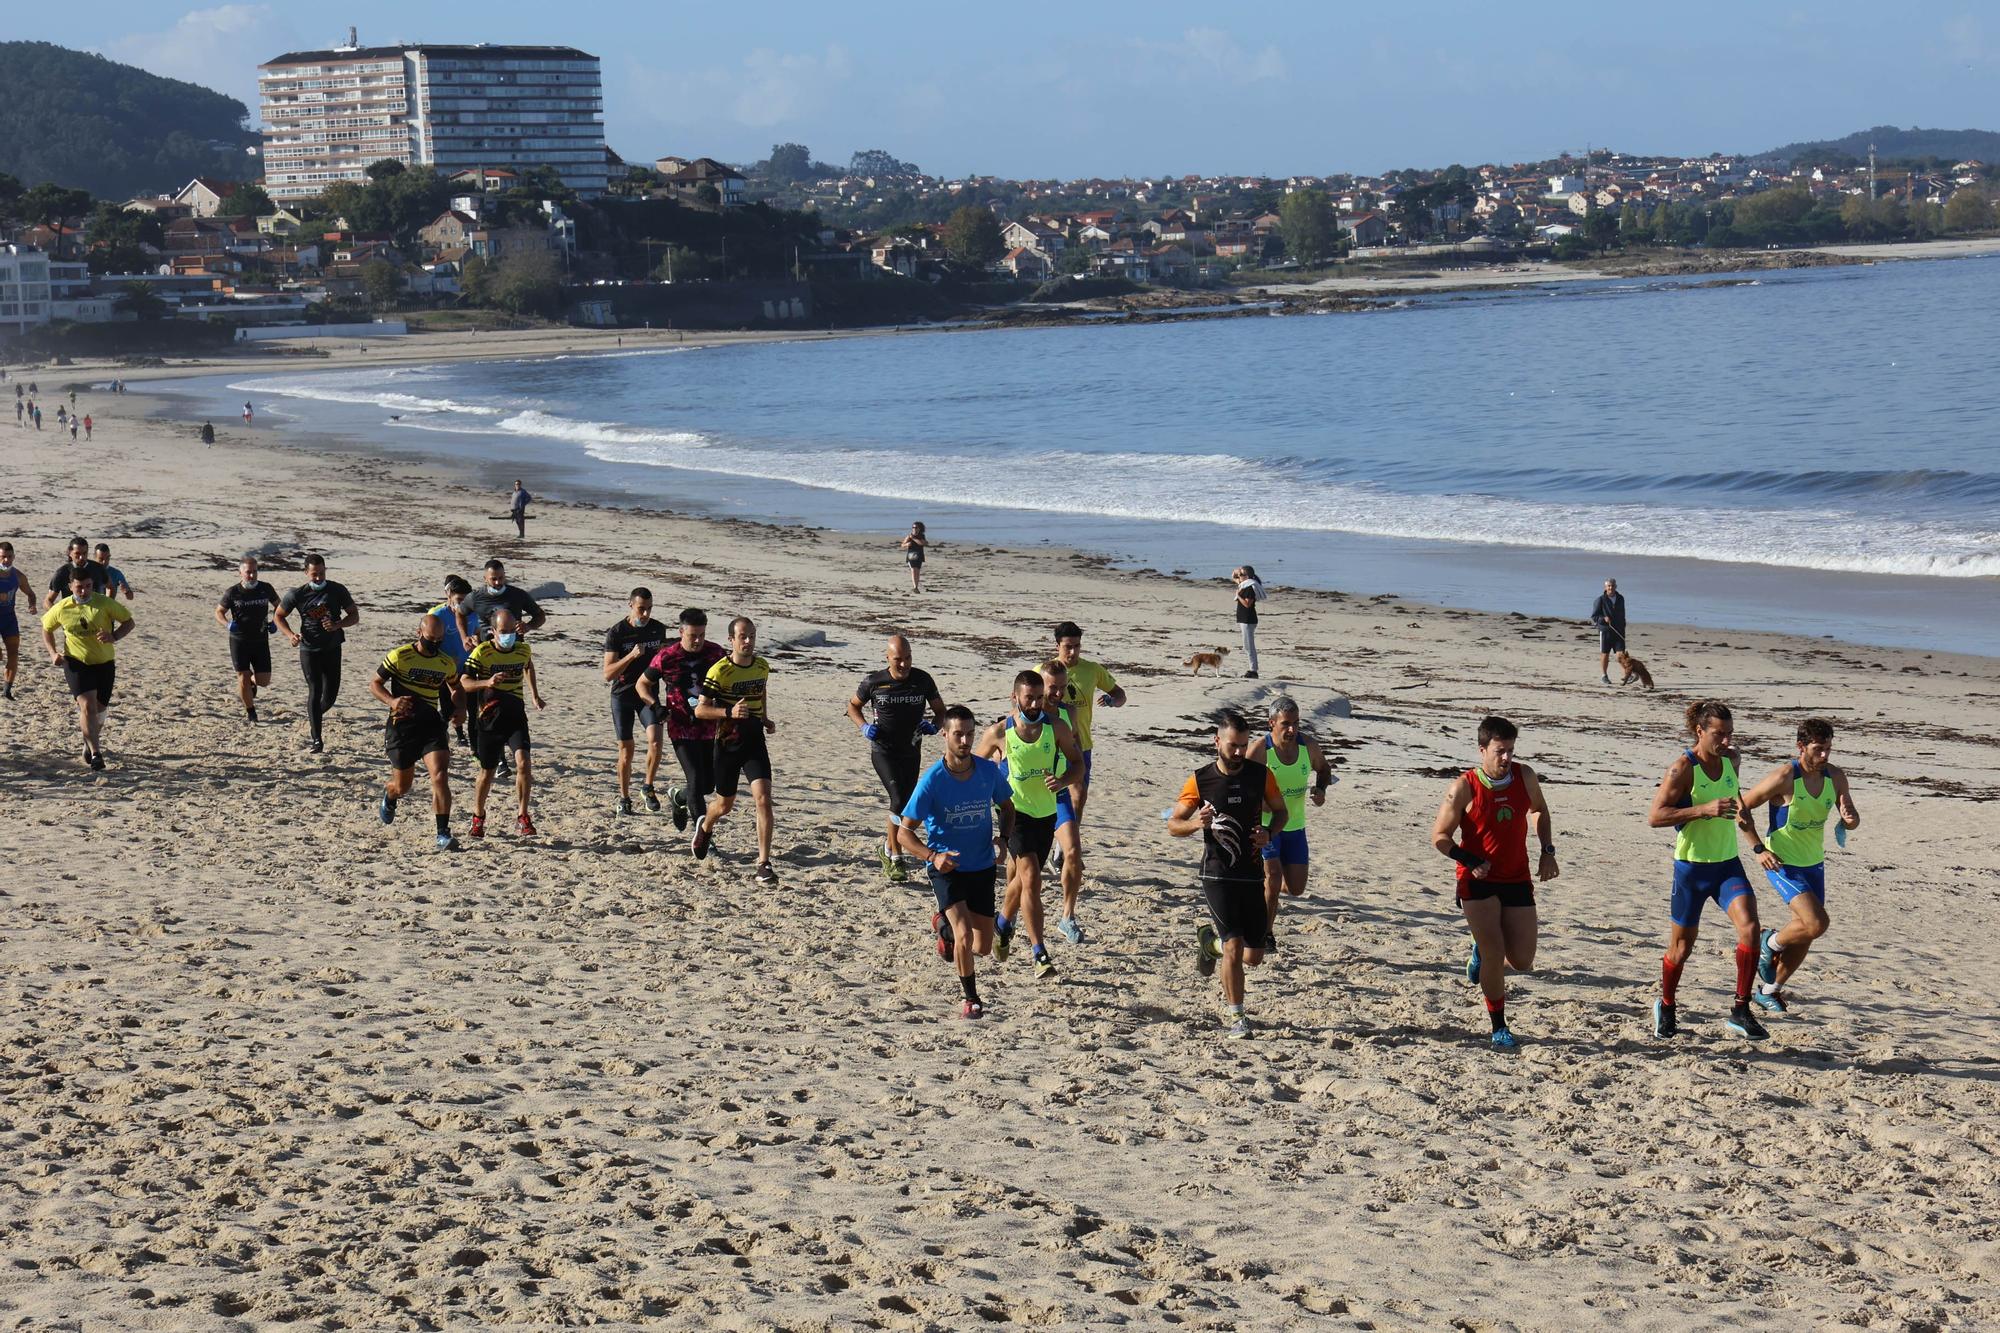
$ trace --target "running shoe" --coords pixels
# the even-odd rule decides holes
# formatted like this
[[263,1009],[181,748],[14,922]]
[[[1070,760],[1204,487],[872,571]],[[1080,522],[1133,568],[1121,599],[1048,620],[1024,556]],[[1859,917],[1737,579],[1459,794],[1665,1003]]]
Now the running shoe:
[[892,882],[907,882],[907,873],[899,858],[893,855],[884,847],[878,852],[879,861],[886,879]]
[[436,846],[440,852],[446,852],[460,850],[460,845],[454,836],[445,831],[436,835]]
[[943,913],[934,911],[932,925],[938,956],[947,961],[952,961],[954,949],[953,935]]
[[1476,940],[1472,943],[1465,969],[1465,975],[1467,983],[1476,985],[1479,983],[1482,969],[1482,959],[1479,947]]
[[1278,946],[1274,930],[1267,930],[1263,945],[1263,950],[1268,953],[1276,951]]
[[967,999],[962,1004],[961,1011],[962,1017],[968,1020],[976,1020],[984,1017],[984,1007],[979,1001]]
[[662,803],[656,793],[654,786],[647,784],[642,784],[642,794],[649,810],[655,812],[659,811],[662,807]]
[[485,835],[485,817],[480,815],[474,815],[470,823],[469,836],[475,839],[483,839]]
[[1199,974],[1205,977],[1212,975],[1220,953],[1213,924],[1205,922],[1198,926],[1196,934],[1197,952],[1196,964]]
[[1513,1051],[1518,1050],[1519,1044],[1512,1031],[1504,1026],[1493,1031],[1491,1035],[1491,1044],[1496,1050]]
[[1072,917],[1063,917],[1057,923],[1057,929],[1071,945],[1081,945],[1084,941],[1083,932],[1078,922]]
[[775,887],[779,882],[773,866],[769,861],[759,862],[755,872],[755,880],[760,885],[768,887]]
[[691,850],[693,857],[697,860],[705,859],[708,854],[712,839],[712,834],[704,825],[698,825],[691,839]]
[[618,808],[620,816],[631,816],[635,814],[634,804],[629,795],[621,795]]
[[1781,1014],[1787,1012],[1787,1006],[1781,995],[1775,990],[1767,992],[1760,988],[1752,991],[1751,999],[1757,1006],[1769,1012]]
[[322,754],[324,749],[322,740],[314,739],[309,742],[309,753],[316,754]]
[[1602,676],[1602,682],[1607,685],[1611,684],[1607,673]]
[[536,836],[537,831],[530,817],[526,814],[522,814],[517,817],[516,828],[518,836]]
[[1055,977],[1057,969],[1050,954],[1044,949],[1035,954],[1034,958],[1037,980],[1045,980]]
[[10,681],[4,685],[4,688],[0,688],[0,697],[10,700],[14,699],[13,686]]
[[381,822],[385,825],[391,824],[395,819],[397,808],[397,799],[384,796],[378,803],[378,815]]
[[1759,980],[1768,985],[1776,985],[1776,968],[1777,956],[1772,944],[1778,931],[1766,928],[1761,934],[1756,969]]
[[107,765],[101,752],[93,751],[87,755],[86,762],[93,771],[103,771]]
[[1768,1038],[1768,1032],[1751,1011],[1747,1003],[1739,1003],[1733,1008],[1725,1025],[1729,1030],[1739,1035],[1752,1040],[1763,1040]]
[[1245,1039],[1251,1037],[1251,1027],[1246,1015],[1237,1015],[1226,1034],[1229,1039]]
[[690,818],[689,806],[683,789],[678,786],[670,786],[669,794],[676,831],[685,831]]
[[1678,1033],[1674,1005],[1656,1000],[1654,1007],[1654,1035],[1659,1038],[1672,1038]]
[[1011,943],[1016,927],[1014,923],[1000,917],[996,922],[996,928],[993,949],[996,960],[1005,962],[1011,953]]
[[246,721],[254,725],[258,720],[257,711],[254,706],[246,707]]

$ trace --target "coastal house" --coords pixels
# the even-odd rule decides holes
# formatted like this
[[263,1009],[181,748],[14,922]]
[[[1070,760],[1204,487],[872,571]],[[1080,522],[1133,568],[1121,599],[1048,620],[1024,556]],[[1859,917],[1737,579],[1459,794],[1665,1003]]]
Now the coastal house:
[[280,206],[271,214],[259,216],[255,220],[256,229],[263,235],[288,237],[295,235],[304,224],[302,215],[288,208]]
[[476,217],[452,207],[417,231],[417,238],[432,249],[441,250],[468,247],[473,233],[483,229]]
[[[704,202],[702,190],[712,187],[720,207],[736,207],[743,204],[746,178],[742,173],[709,157],[700,157],[671,172],[662,170],[662,188],[654,194],[674,198],[684,203],[699,204]],[[663,162],[673,159],[659,159]]]
[[1337,221],[1340,231],[1357,247],[1375,247],[1385,244],[1388,239],[1388,220],[1379,212],[1370,210],[1350,217],[1339,217]]
[[149,215],[159,218],[163,223],[192,214],[192,208],[172,196],[161,195],[135,198],[127,201],[122,205],[124,211]]
[[1024,246],[1017,246],[1009,251],[998,263],[998,267],[1020,281],[1045,281],[1050,276],[1051,270],[1047,257],[1035,250]]
[[199,218],[212,218],[217,216],[226,201],[237,192],[238,183],[197,176],[173,196],[174,202],[186,207],[193,216]]
[[454,173],[447,178],[450,184],[461,189],[487,194],[505,193],[515,188],[519,181],[518,173],[498,167],[472,167]]
[[1145,250],[1145,257],[1150,277],[1157,281],[1171,283],[1190,283],[1195,276],[1196,264],[1194,256],[1185,248],[1175,245],[1162,245]]
[[1051,259],[1065,248],[1066,242],[1062,232],[1042,222],[1031,220],[1026,222],[1010,221],[1002,226],[1002,243],[1010,248],[1026,249],[1046,259]]

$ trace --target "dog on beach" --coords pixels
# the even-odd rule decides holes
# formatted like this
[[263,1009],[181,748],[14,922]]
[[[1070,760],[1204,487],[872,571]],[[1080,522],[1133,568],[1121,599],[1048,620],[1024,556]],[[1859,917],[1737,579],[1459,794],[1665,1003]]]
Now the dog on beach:
[[1621,650],[1616,655],[1618,663],[1625,674],[1620,682],[1621,686],[1632,683],[1635,679],[1648,691],[1655,689],[1652,676],[1642,661]]
[[1193,674],[1198,676],[1204,666],[1215,668],[1219,674],[1223,659],[1229,652],[1228,647],[1218,647],[1212,651],[1197,651],[1183,661],[1183,665],[1193,668]]

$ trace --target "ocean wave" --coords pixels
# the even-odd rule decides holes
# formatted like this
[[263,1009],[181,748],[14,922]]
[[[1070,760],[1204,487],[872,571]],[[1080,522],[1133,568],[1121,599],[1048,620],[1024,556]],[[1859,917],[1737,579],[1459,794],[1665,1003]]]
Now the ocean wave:
[[476,416],[498,416],[509,410],[505,407],[461,402],[450,398],[434,397],[382,387],[383,380],[421,380],[429,377],[410,373],[419,368],[396,368],[348,376],[320,374],[292,379],[282,378],[253,379],[228,385],[233,392],[258,393],[314,401],[369,405],[405,412],[448,412]]

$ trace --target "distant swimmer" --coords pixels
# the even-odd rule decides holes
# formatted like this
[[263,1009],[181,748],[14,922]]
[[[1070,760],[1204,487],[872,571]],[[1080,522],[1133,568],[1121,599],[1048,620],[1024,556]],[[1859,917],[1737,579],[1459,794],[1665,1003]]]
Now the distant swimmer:
[[1246,757],[1267,766],[1276,779],[1290,817],[1281,829],[1272,829],[1262,851],[1268,931],[1262,945],[1268,951],[1276,949],[1275,925],[1281,893],[1291,896],[1303,895],[1309,875],[1309,852],[1306,828],[1307,806],[1323,807],[1328,789],[1335,780],[1330,764],[1318,744],[1302,736],[1299,707],[1291,697],[1282,695],[1271,702],[1268,733],[1254,741]]
[[1006,775],[1013,812],[1012,830],[1007,839],[1008,874],[1000,911],[995,918],[995,954],[1005,961],[1017,923],[1026,928],[1038,979],[1053,978],[1056,968],[1045,940],[1042,895],[1044,868],[1055,841],[1058,813],[1058,793],[1067,792],[1081,777],[1081,750],[1070,727],[1048,707],[1044,677],[1036,671],[1021,671],[1014,681],[1011,712],[985,730],[974,750],[979,757],[999,760]]
[[[1457,898],[1474,940],[1466,967],[1467,980],[1481,986],[1495,1048],[1512,1051],[1519,1046],[1505,1015],[1505,971],[1531,972],[1537,945],[1538,926],[1534,879],[1546,882],[1559,876],[1549,811],[1537,778],[1527,765],[1514,760],[1518,729],[1506,717],[1488,716],[1477,730],[1480,762],[1453,781],[1439,809],[1430,839],[1434,848],[1457,863]],[[1539,862],[1531,880],[1526,849],[1531,824],[1540,844]]]
[[[1738,816],[1739,828],[1751,838],[1753,852],[1771,884],[1790,909],[1791,917],[1781,928],[1761,933],[1757,965],[1759,981],[1751,999],[1765,1010],[1781,1013],[1787,1009],[1780,988],[1796,973],[1811,946],[1829,927],[1824,885],[1825,829],[1832,819],[1845,831],[1858,827],[1860,820],[1844,771],[1829,762],[1835,733],[1830,721],[1808,717],[1796,730],[1797,758],[1777,766],[1743,797]],[[1762,840],[1757,835],[1752,812],[1762,804],[1770,807],[1770,831]]]
[[695,812],[705,813],[715,786],[715,741],[718,724],[695,715],[708,671],[726,655],[722,647],[706,638],[707,616],[701,608],[687,607],[678,616],[679,638],[657,649],[635,686],[642,700],[660,714],[682,774],[682,783],[670,786],[668,795],[676,830],[685,831]]
[[753,802],[758,848],[756,879],[760,885],[776,886],[777,880],[771,857],[774,816],[772,801],[772,766],[765,738],[777,729],[768,709],[769,663],[756,653],[756,626],[748,617],[738,616],[729,623],[730,651],[710,668],[702,684],[702,701],[695,712],[698,718],[718,724],[715,752],[715,792],[693,836],[692,851],[697,860],[705,858],[720,820],[733,809],[740,785],[747,780]]
[[448,829],[452,798],[449,785],[447,732],[441,705],[460,698],[459,664],[443,650],[444,624],[435,613],[422,616],[414,638],[388,652],[370,682],[371,693],[390,708],[384,740],[390,771],[377,812],[384,825],[394,822],[400,798],[413,788],[415,768],[421,763],[427,771],[431,790],[436,844],[440,851],[456,850],[459,845]]
[[1624,596],[1618,591],[1616,579],[1606,579],[1602,592],[1593,604],[1590,620],[1599,632],[1600,672],[1604,683],[1609,684],[1608,668],[1612,655],[1628,652],[1629,647],[1626,633],[1626,606]]
[[[18,668],[20,629],[17,606],[17,597],[27,585],[26,578],[16,564],[14,548],[11,542],[0,541],[0,646],[4,646],[4,686],[0,686],[0,698],[12,700]],[[30,607],[32,611],[32,596],[30,592]]]
[[[280,631],[297,651],[307,690],[307,712],[311,753],[323,753],[323,721],[336,702],[341,684],[342,649],[346,630],[360,623],[358,608],[344,584],[328,579],[325,557],[312,553],[304,559],[305,582],[283,595],[274,619]],[[299,617],[299,628],[294,632],[287,618],[294,613]]]
[[884,654],[886,665],[863,676],[846,704],[846,715],[869,743],[871,764],[886,793],[889,810],[880,862],[885,875],[891,882],[902,882],[907,878],[897,840],[901,813],[914,791],[921,772],[921,737],[938,733],[945,707],[932,676],[913,665],[913,654],[909,639],[898,633],[889,637]]
[[1196,931],[1196,966],[1202,976],[1216,973],[1218,960],[1229,1037],[1247,1038],[1251,1031],[1246,1009],[1246,969],[1261,965],[1268,928],[1264,907],[1261,851],[1268,838],[1262,819],[1267,813],[1273,826],[1282,828],[1290,816],[1275,779],[1265,765],[1246,758],[1251,739],[1248,721],[1238,712],[1224,710],[1214,736],[1215,759],[1188,777],[1167,819],[1167,831],[1176,838],[1202,833],[1204,846],[1199,878],[1209,918]]
[[[954,964],[961,989],[961,1015],[967,1019],[982,1019],[985,1011],[977,989],[975,958],[990,953],[993,947],[997,846],[1011,836],[1014,816],[1007,781],[998,764],[972,754],[975,720],[970,708],[956,704],[946,709],[941,731],[943,756],[924,772],[902,814],[898,835],[901,849],[926,861],[936,907],[930,922],[939,956]],[[1000,832],[994,832],[994,810],[999,810]]]
[[[1081,656],[1082,629],[1074,622],[1064,621],[1054,627],[1055,659],[1064,665],[1067,675],[1064,699],[1071,711],[1072,722],[1083,756],[1083,771],[1080,784],[1073,787],[1073,819],[1081,828],[1093,772],[1092,753],[1092,722],[1094,709],[1099,703],[1111,708],[1123,707],[1128,697],[1106,668]],[[1056,927],[1073,944],[1081,944],[1084,937],[1075,913],[1082,880],[1081,864],[1072,869],[1066,860],[1063,868],[1064,908]]]
[[1664,1038],[1677,1035],[1676,996],[1678,983],[1696,940],[1703,906],[1711,898],[1728,914],[1737,935],[1734,1004],[1726,1027],[1753,1041],[1769,1036],[1749,1006],[1760,928],[1754,893],[1737,855],[1737,817],[1740,807],[1739,756],[1733,745],[1733,720],[1730,710],[1720,702],[1698,700],[1686,706],[1685,725],[1694,743],[1672,762],[1664,774],[1648,815],[1650,827],[1676,829],[1669,941],[1663,961],[1662,990],[1655,1007],[1655,1035]]
[[537,834],[529,812],[532,783],[531,742],[526,702],[530,700],[538,711],[547,708],[539,689],[531,647],[524,639],[512,611],[495,611],[492,636],[476,645],[468,657],[461,681],[472,719],[473,749],[478,768],[475,786],[475,811],[469,831],[472,838],[484,838],[487,799],[503,755],[513,755],[517,802],[516,833],[525,837]]
[[634,587],[628,596],[628,613],[606,630],[603,642],[602,674],[609,687],[609,708],[616,752],[615,770],[619,814],[632,816],[631,775],[639,731],[643,730],[647,745],[641,790],[649,810],[657,811],[662,807],[655,786],[662,757],[661,735],[663,711],[636,688],[648,664],[666,643],[666,627],[654,618],[652,593],[645,587]]
[[133,616],[123,605],[96,591],[96,567],[87,567],[73,572],[69,595],[56,602],[41,616],[43,639],[52,663],[61,667],[76,705],[84,743],[84,760],[91,769],[101,771],[106,767],[100,737],[103,711],[111,699],[116,677],[115,645],[133,630]]
[[272,616],[281,601],[274,587],[260,578],[258,563],[254,557],[245,557],[239,564],[239,581],[224,591],[214,611],[215,620],[227,630],[231,663],[236,679],[236,690],[248,723],[258,722],[256,702],[259,689],[270,685],[272,665],[270,639],[277,632]]
[[910,532],[898,542],[898,546],[905,554],[913,591],[920,592],[921,571],[927,556],[927,538],[924,522],[918,521],[912,524]]

